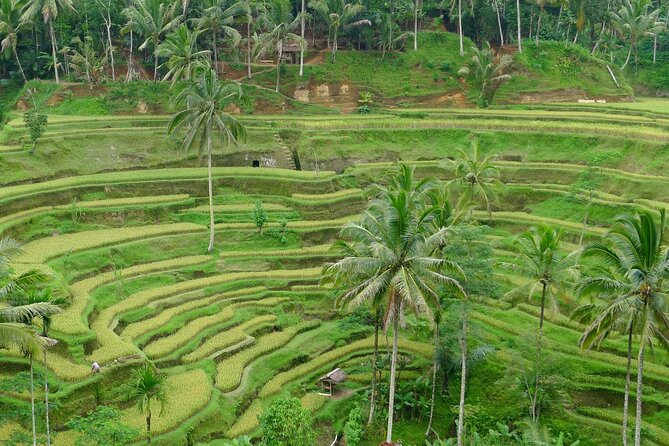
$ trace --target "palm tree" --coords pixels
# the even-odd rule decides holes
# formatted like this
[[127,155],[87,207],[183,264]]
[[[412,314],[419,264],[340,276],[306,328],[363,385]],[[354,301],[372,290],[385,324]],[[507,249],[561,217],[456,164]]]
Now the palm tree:
[[374,199],[370,203],[360,222],[346,225],[340,232],[340,238],[351,247],[353,254],[325,267],[325,274],[328,279],[347,288],[340,300],[352,308],[370,301],[375,308],[381,305],[386,309],[382,319],[386,330],[392,325],[393,335],[389,391],[388,423],[386,441],[392,442],[396,375],[400,322],[406,309],[412,309],[415,313],[431,316],[429,303],[438,301],[437,284],[446,286],[461,294],[462,290],[457,280],[446,275],[444,271],[460,271],[456,264],[432,255],[447,235],[448,230],[444,227],[435,232],[431,223],[431,207],[425,206],[425,200],[433,185],[428,181],[414,182],[412,167],[401,166],[391,178],[389,187],[376,186]]
[[651,10],[650,0],[630,0],[623,3],[619,10],[611,14],[612,19],[615,30],[622,36],[630,42],[630,45],[625,63],[621,67],[622,70],[628,65],[633,49],[635,53],[635,62],[638,63],[638,41],[645,36],[653,35],[662,28],[663,23],[658,21],[659,10]]
[[280,67],[283,56],[283,50],[284,46],[292,44],[300,45],[301,48],[306,45],[306,41],[293,32],[300,24],[300,19],[293,17],[291,3],[286,0],[270,0],[264,9],[264,19],[267,25],[267,30],[258,37],[256,54],[262,54],[270,50],[276,50],[277,54],[276,71],[276,84],[275,91],[279,93],[280,77]]
[[427,429],[426,430],[425,436],[428,437],[432,431],[432,426],[434,411],[434,407],[436,391],[436,385],[438,366],[438,354],[440,339],[440,325],[442,317],[442,313],[440,308],[436,308],[433,314],[434,322],[433,332],[435,349],[432,374],[432,380],[430,404],[430,411]]
[[48,26],[51,43],[53,65],[56,82],[59,83],[57,52],[57,45],[55,33],[53,27],[53,21],[56,20],[58,15],[61,10],[66,10],[75,11],[71,0],[28,0],[25,4],[21,18],[22,23],[31,22],[35,17],[40,16],[42,17],[44,24]]
[[142,367],[134,371],[134,376],[130,386],[128,400],[134,402],[140,411],[147,414],[146,422],[147,434],[147,445],[150,445],[151,437],[152,404],[158,404],[162,413],[166,402],[166,394],[164,386],[165,375],[159,372],[150,364],[147,364]]
[[[597,265],[594,273],[582,281],[579,287],[581,293],[598,293],[606,298],[606,304],[598,315],[586,329],[581,339],[581,345],[587,346],[604,338],[617,325],[622,325],[628,336],[628,368],[631,361],[632,337],[634,332],[639,334],[638,349],[636,405],[635,446],[641,446],[641,424],[644,358],[646,346],[652,348],[656,342],[669,350],[669,319],[666,313],[669,303],[667,280],[669,276],[669,250],[664,239],[666,227],[665,213],[662,209],[658,223],[652,213],[646,211],[618,217],[614,226],[605,236],[603,242],[591,244],[584,249],[582,256],[596,261]],[[627,418],[624,413],[623,436],[625,445],[627,440]],[[629,387],[628,383],[624,398],[628,399]],[[629,370],[626,378],[629,383]]]
[[228,6],[226,0],[203,0],[203,10],[200,16],[192,20],[198,29],[211,32],[214,69],[219,76],[218,57],[218,36],[221,32],[232,40],[232,44],[236,47],[241,40],[241,36],[237,30],[232,26],[236,17],[243,15],[248,15],[248,5],[243,2],[236,2]]
[[455,165],[455,177],[446,184],[449,186],[454,187],[462,191],[458,204],[458,209],[462,210],[467,208],[479,198],[483,201],[489,214],[489,218],[492,219],[491,201],[497,200],[497,196],[494,188],[499,185],[503,185],[500,180],[500,173],[499,169],[492,161],[492,154],[481,158],[479,155],[479,139],[475,137],[471,139],[471,147],[469,153],[458,148],[458,157],[454,160],[449,160],[449,164]]
[[139,34],[143,36],[144,41],[138,49],[143,50],[153,47],[154,63],[154,81],[158,80],[158,58],[157,51],[165,35],[179,25],[183,16],[174,16],[171,8],[161,0],[133,0],[133,4],[127,10],[126,16],[132,17],[132,22],[137,24],[136,28]]
[[518,49],[519,53],[522,53],[522,44],[521,23],[520,0],[516,0],[517,24],[517,39]]
[[8,49],[11,49],[24,82],[28,82],[18,55],[17,49],[18,41],[18,36],[25,24],[21,21],[21,6],[19,0],[0,0],[0,34],[5,36],[0,43],[0,51],[4,52]]
[[[488,41],[481,50],[472,46],[473,75],[472,84],[479,90],[478,104],[483,108],[487,108],[491,103],[498,88],[512,77],[505,73],[513,61],[512,56],[504,55],[497,59]],[[469,75],[470,71],[469,67],[463,67],[460,71],[460,75]]]
[[540,383],[540,374],[541,346],[546,305],[558,312],[558,299],[564,295],[565,282],[573,275],[573,260],[575,253],[565,256],[560,253],[560,246],[562,238],[562,231],[546,224],[542,224],[527,231],[517,238],[518,256],[513,263],[502,263],[501,266],[517,272],[531,280],[526,284],[516,288],[507,293],[506,297],[525,296],[532,300],[539,288],[541,297],[540,304],[539,337],[538,345],[534,392],[531,398],[531,414],[533,422],[537,422],[539,417],[538,408],[538,402]]
[[217,137],[224,148],[245,138],[246,133],[244,128],[239,121],[225,111],[227,105],[243,100],[243,93],[240,85],[236,83],[220,84],[214,70],[208,68],[176,96],[174,103],[182,109],[173,115],[168,125],[168,132],[172,134],[178,131],[185,130],[185,135],[182,146],[186,151],[196,148],[200,154],[206,151],[208,162],[208,174],[210,217],[210,238],[208,252],[212,252],[214,247],[214,219],[213,196],[212,163],[212,139]]
[[364,6],[359,3],[347,3],[346,0],[313,0],[309,6],[317,12],[328,26],[330,36],[332,41],[331,52],[331,61],[335,62],[338,45],[338,37],[340,30],[347,30],[355,27],[364,26],[371,26],[371,22],[366,19],[355,20],[364,9]]
[[166,39],[161,43],[155,53],[156,57],[163,57],[168,59],[166,65],[169,70],[162,80],[172,79],[172,86],[178,81],[192,79],[200,68],[208,65],[207,58],[211,52],[208,50],[197,50],[197,40],[202,31],[191,31],[184,23],[174,31],[167,35]]
[[500,37],[500,46],[504,46],[505,42],[503,29],[502,27],[501,10],[504,9],[500,6],[505,4],[505,0],[489,0],[491,7],[495,11],[497,19],[498,28]]

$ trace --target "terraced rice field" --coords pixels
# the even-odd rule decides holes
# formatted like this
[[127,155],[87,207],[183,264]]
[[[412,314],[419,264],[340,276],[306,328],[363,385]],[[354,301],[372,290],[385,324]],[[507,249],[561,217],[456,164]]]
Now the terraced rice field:
[[[48,172],[40,167],[27,176],[20,169],[0,182],[0,231],[25,241],[25,252],[18,258],[17,269],[37,267],[52,273],[71,299],[65,311],[54,318],[51,334],[60,342],[48,355],[47,366],[55,409],[52,415],[56,446],[75,444],[75,435],[64,430],[64,421],[100,403],[117,403],[123,395],[118,385],[136,364],[150,358],[167,376],[167,411],[155,419],[153,444],[185,444],[187,434],[203,440],[255,433],[258,414],[275,398],[293,393],[318,416],[337,404],[317,394],[315,378],[339,365],[364,363],[373,346],[371,326],[347,322],[347,311],[333,307],[336,291],[319,285],[322,264],[333,257],[329,248],[342,224],[355,219],[365,206],[364,188],[391,168],[384,151],[412,139],[436,134],[429,151],[414,147],[392,150],[396,157],[414,163],[419,175],[448,179],[454,174],[446,160],[464,140],[455,138],[453,146],[440,144],[458,132],[477,132],[484,141],[516,132],[537,146],[512,146],[498,152],[505,188],[494,207],[492,220],[481,210],[474,216],[489,227],[485,236],[501,259],[514,257],[513,235],[535,224],[550,221],[564,228],[569,246],[578,246],[585,204],[573,197],[570,187],[583,169],[583,158],[543,144],[552,136],[593,143],[601,153],[617,153],[606,166],[585,233],[586,241],[601,235],[614,214],[634,208],[661,209],[669,203],[669,176],[665,176],[669,114],[578,107],[565,111],[556,106],[538,110],[410,110],[366,117],[245,117],[251,136],[237,159],[278,152],[270,136],[290,128],[294,133],[283,133],[305,171],[276,168],[215,167],[217,241],[214,253],[206,255],[208,211],[206,196],[206,170],[190,162],[165,164],[124,159],[103,172],[84,166],[75,174],[68,173],[65,161],[55,161]],[[626,345],[623,339],[611,338],[599,352],[581,352],[576,343],[583,327],[565,315],[550,314],[547,323],[547,351],[569,364],[570,382],[566,401],[545,416],[562,429],[582,432],[582,445],[594,445],[587,438],[615,439],[622,395]],[[494,377],[513,361],[501,346],[512,344],[537,323],[537,306],[476,298],[472,314],[477,340],[500,348],[488,367]],[[165,117],[61,117],[52,117],[42,149],[49,154],[53,143],[130,134],[140,139],[164,134]],[[649,445],[669,446],[669,356],[659,351],[649,359],[644,423]],[[412,328],[404,331],[400,349],[409,359],[403,380],[424,374],[434,353],[428,336]],[[21,122],[11,121],[0,154],[0,166],[22,166],[19,142],[26,134]],[[0,403],[23,410],[28,406],[27,393],[0,393]],[[257,200],[267,209],[268,223],[261,235],[250,217]],[[355,147],[339,151],[347,140],[337,140],[344,132],[357,139],[355,132],[366,132],[363,148],[352,157]],[[494,400],[473,374],[470,404]],[[2,353],[0,370],[25,370],[26,359]],[[494,278],[504,291],[523,280],[501,269]],[[142,429],[143,418],[134,408],[121,404],[125,422]],[[353,391],[366,387],[365,371],[353,375],[347,386]],[[2,426],[0,440],[6,432],[27,428],[15,423]],[[103,374],[93,375],[89,370],[92,360],[102,364]],[[322,164],[319,172],[310,171],[313,162]],[[175,148],[171,160],[182,157]]]

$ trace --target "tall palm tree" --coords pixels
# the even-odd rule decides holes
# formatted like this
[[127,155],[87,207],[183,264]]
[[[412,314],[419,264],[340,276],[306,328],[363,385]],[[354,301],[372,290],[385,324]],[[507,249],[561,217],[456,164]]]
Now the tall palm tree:
[[56,82],[59,83],[57,52],[57,44],[56,37],[53,26],[53,22],[57,19],[59,12],[65,10],[74,11],[72,0],[28,0],[25,4],[21,18],[22,23],[28,23],[38,16],[42,17],[44,24],[48,27],[51,43],[53,65]]
[[[594,273],[583,280],[578,288],[581,293],[597,293],[606,298],[606,303],[601,312],[586,329],[581,340],[581,345],[588,346],[606,336],[616,324],[622,324],[628,335],[628,367],[631,362],[631,347],[633,332],[639,333],[638,349],[636,403],[635,446],[640,446],[641,440],[643,373],[646,346],[652,348],[656,343],[669,350],[669,319],[666,313],[669,306],[669,249],[664,238],[666,227],[665,213],[663,209],[658,222],[652,212],[639,212],[618,217],[614,226],[604,237],[603,242],[591,244],[584,249],[582,257],[594,259],[598,264]],[[625,444],[627,440],[627,421],[624,415],[623,434]]]
[[325,274],[328,279],[348,289],[339,300],[353,307],[371,301],[374,306],[384,305],[383,323],[386,330],[392,325],[393,341],[391,361],[387,435],[386,441],[392,441],[397,360],[400,322],[406,309],[410,309],[419,314],[431,315],[430,304],[438,300],[437,285],[446,286],[463,295],[462,289],[456,279],[446,275],[446,271],[460,271],[455,263],[433,256],[435,249],[442,243],[448,231],[445,227],[435,232],[431,223],[431,207],[425,206],[425,200],[433,185],[427,181],[416,182],[413,178],[413,168],[402,166],[391,178],[389,187],[376,186],[375,198],[371,201],[360,222],[346,225],[340,232],[340,238],[351,246],[356,255],[349,256],[325,267]]
[[11,49],[24,82],[28,82],[26,76],[19,58],[17,50],[19,34],[24,26],[24,24],[21,20],[21,4],[19,0],[0,0],[0,36],[5,36],[0,43],[0,51],[5,51]]
[[521,15],[520,0],[516,0],[516,6],[517,18],[516,16],[517,22],[517,41],[518,49],[519,53],[522,53],[522,44],[521,23]]
[[208,65],[208,57],[211,52],[208,50],[197,50],[197,40],[202,31],[191,31],[185,24],[181,24],[176,30],[167,35],[166,39],[161,43],[155,53],[157,57],[168,58],[166,63],[168,71],[162,80],[172,80],[172,85],[179,81],[192,79],[198,70]]
[[234,46],[238,45],[241,40],[241,35],[233,26],[236,17],[248,15],[248,5],[242,1],[231,4],[225,0],[203,0],[201,16],[192,19],[197,28],[203,31],[211,32],[214,69],[219,76],[218,58],[218,35],[222,33],[229,38]]
[[433,420],[436,391],[436,386],[438,367],[438,361],[440,337],[440,325],[442,317],[442,313],[440,308],[436,308],[433,312],[433,335],[435,348],[432,375],[431,391],[430,406],[430,411],[427,428],[425,434],[426,438],[432,433],[432,424]]
[[488,212],[490,220],[492,218],[491,201],[497,200],[497,195],[495,190],[495,186],[503,185],[500,180],[500,170],[492,161],[492,155],[487,155],[480,158],[479,149],[479,141],[475,136],[471,141],[470,149],[468,152],[458,148],[458,157],[453,160],[449,160],[449,164],[455,166],[454,178],[447,183],[450,187],[458,189],[461,193],[458,205],[458,209],[465,209],[478,200],[482,200]]
[[140,411],[147,414],[146,422],[147,436],[147,445],[150,445],[151,437],[151,424],[153,412],[152,406],[158,404],[162,413],[166,402],[166,392],[164,386],[165,375],[157,371],[151,364],[147,364],[134,371],[133,379],[130,384],[128,399],[136,404]]
[[178,26],[184,17],[174,15],[173,8],[162,0],[133,0],[132,4],[127,10],[126,14],[129,18],[132,17],[132,21],[137,24],[136,28],[139,34],[144,38],[144,42],[140,45],[139,49],[144,50],[150,47],[153,48],[154,65],[154,81],[158,80],[158,58],[157,51],[165,35]]
[[568,255],[563,255],[560,251],[562,236],[561,230],[546,224],[542,224],[527,231],[517,238],[518,256],[513,263],[504,263],[500,265],[514,271],[531,280],[527,283],[512,290],[506,294],[506,298],[525,297],[532,299],[539,290],[540,298],[539,339],[538,345],[534,392],[531,398],[532,403],[531,411],[532,421],[537,422],[539,417],[538,402],[540,383],[540,376],[541,346],[546,305],[557,312],[559,298],[563,297],[566,283],[574,274],[573,268],[575,253]]
[[659,9],[652,11],[650,0],[630,0],[624,2],[618,11],[611,14],[614,27],[619,34],[628,41],[630,45],[625,63],[621,67],[622,70],[628,65],[633,49],[635,53],[635,60],[638,64],[638,43],[641,38],[652,35],[662,29],[663,23],[658,21]]
[[213,139],[217,138],[225,149],[245,138],[246,133],[245,129],[238,120],[229,114],[225,110],[228,105],[243,100],[243,93],[240,85],[236,83],[221,84],[213,69],[206,69],[192,82],[175,97],[175,104],[182,109],[173,115],[168,125],[168,132],[172,134],[179,131],[185,131],[182,147],[187,151],[195,148],[201,154],[206,152],[208,163],[208,174],[210,217],[210,238],[208,252],[212,252],[214,247],[214,217],[212,167]]
[[286,45],[296,44],[303,48],[306,44],[306,41],[293,32],[299,27],[300,23],[299,17],[294,17],[292,13],[292,6],[288,0],[269,0],[264,9],[264,19],[266,23],[266,31],[261,34],[258,39],[256,53],[261,54],[270,51],[276,51],[277,55],[276,70],[276,84],[275,91],[279,93],[280,77],[280,67],[283,56],[283,50]]
[[356,20],[360,14],[364,10],[364,6],[360,3],[347,3],[346,0],[314,0],[308,5],[320,15],[322,19],[328,26],[330,36],[332,41],[331,52],[331,61],[335,63],[338,46],[338,38],[340,30],[346,30],[360,26],[371,26],[371,22],[366,19],[362,19]]

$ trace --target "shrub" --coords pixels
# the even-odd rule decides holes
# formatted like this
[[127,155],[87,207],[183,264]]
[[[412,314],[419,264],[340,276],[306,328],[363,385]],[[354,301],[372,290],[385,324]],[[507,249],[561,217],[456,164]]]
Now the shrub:
[[360,406],[356,405],[349,413],[348,419],[344,426],[344,433],[347,445],[352,446],[358,446],[364,435],[364,427],[362,410]]
[[254,209],[252,214],[252,218],[254,223],[258,229],[260,234],[262,235],[262,230],[265,223],[267,219],[267,214],[265,210],[261,201],[257,201],[255,204]]
[[313,421],[309,412],[303,407],[297,398],[290,398],[286,399],[279,399],[272,403],[267,410],[262,413],[259,420],[263,444],[265,446],[312,446],[316,437],[316,433],[312,427]]

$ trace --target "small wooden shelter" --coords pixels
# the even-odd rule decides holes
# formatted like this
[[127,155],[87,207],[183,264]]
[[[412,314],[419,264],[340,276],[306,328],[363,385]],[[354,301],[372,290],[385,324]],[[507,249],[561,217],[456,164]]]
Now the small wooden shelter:
[[346,381],[347,376],[346,372],[339,368],[334,369],[334,370],[323,376],[318,380],[324,391],[327,391],[330,396],[332,396],[334,390],[337,385],[342,383]]

